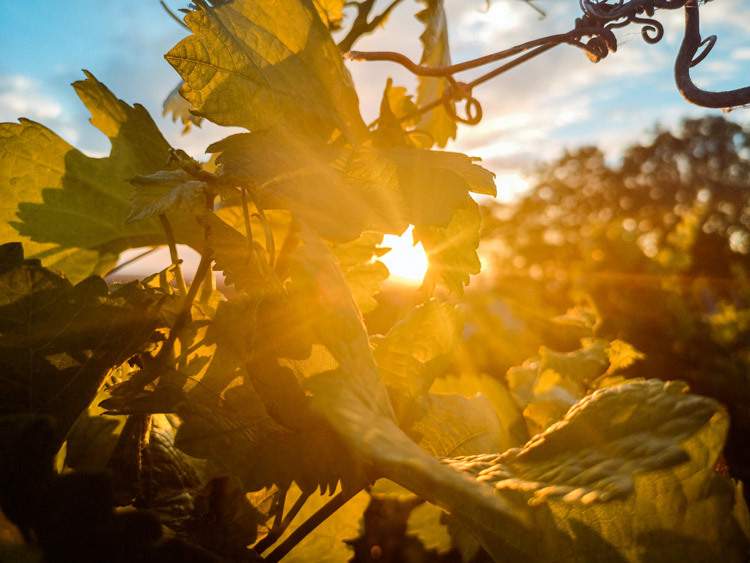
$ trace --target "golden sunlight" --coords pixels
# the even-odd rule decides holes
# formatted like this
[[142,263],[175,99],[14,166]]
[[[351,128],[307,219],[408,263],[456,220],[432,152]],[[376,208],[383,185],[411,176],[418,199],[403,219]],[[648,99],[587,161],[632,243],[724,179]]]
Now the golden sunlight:
[[421,283],[428,268],[428,261],[421,243],[413,244],[412,231],[412,225],[399,237],[394,235],[385,235],[381,246],[392,249],[380,259],[390,271],[390,279],[397,282],[413,285]]

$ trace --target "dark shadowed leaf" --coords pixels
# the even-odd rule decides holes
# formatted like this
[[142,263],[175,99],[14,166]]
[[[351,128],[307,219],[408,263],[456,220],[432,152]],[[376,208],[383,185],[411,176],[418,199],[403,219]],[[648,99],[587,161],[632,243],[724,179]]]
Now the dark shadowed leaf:
[[131,284],[111,293],[101,278],[91,277],[74,286],[65,278],[31,262],[18,265],[0,276],[0,387],[0,413],[49,413],[55,418],[62,438],[82,411],[89,405],[109,371],[143,349],[149,342],[155,328],[158,309],[157,300],[151,293]]

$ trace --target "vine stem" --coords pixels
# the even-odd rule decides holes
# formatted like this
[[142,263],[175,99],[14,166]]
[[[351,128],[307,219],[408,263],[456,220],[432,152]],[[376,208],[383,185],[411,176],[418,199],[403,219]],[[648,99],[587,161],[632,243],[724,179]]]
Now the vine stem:
[[248,260],[251,254],[252,250],[253,237],[250,220],[250,215],[247,200],[247,190],[244,186],[240,189],[241,193],[241,202],[246,235],[248,243]]
[[201,282],[209,271],[212,260],[212,252],[206,249],[203,254],[188,292],[183,302],[177,318],[167,341],[160,351],[157,357],[167,354],[172,348],[175,341],[190,318],[190,311],[194,300],[202,284]]
[[185,296],[187,292],[186,284],[182,272],[181,265],[177,249],[176,240],[170,223],[165,214],[160,214],[159,219],[166,236],[169,248],[171,261],[175,269],[175,277],[179,293],[181,296]]
[[345,504],[352,497],[344,495],[341,491],[297,528],[292,533],[289,537],[277,546],[264,560],[268,563],[277,563],[285,556],[301,541],[319,525]]
[[257,553],[261,554],[277,541],[288,527],[299,512],[309,497],[311,493],[303,493],[295,502],[288,512],[279,522],[275,521],[272,529],[269,534],[257,543],[253,548]]

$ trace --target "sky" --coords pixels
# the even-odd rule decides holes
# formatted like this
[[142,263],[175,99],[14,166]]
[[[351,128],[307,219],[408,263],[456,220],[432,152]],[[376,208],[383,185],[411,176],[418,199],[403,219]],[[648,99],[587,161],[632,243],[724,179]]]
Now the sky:
[[[631,25],[618,31],[619,50],[594,65],[580,49],[562,45],[477,88],[473,94],[482,102],[484,117],[479,126],[459,126],[458,139],[446,148],[483,158],[483,165],[497,174],[498,196],[508,201],[527,186],[524,175],[536,162],[553,159],[567,148],[598,144],[612,160],[634,142],[645,141],[655,124],[674,129],[682,118],[720,113],[688,104],[678,93],[672,76],[674,60],[682,40],[684,15],[681,10],[656,12],[665,29],[665,39],[653,46],[642,41],[639,27]],[[236,131],[207,123],[183,137],[181,125],[162,115],[162,102],[179,82],[179,77],[162,56],[188,33],[165,13],[157,0],[35,0],[4,3],[0,31],[0,121],[13,121],[22,116],[41,122],[75,146],[94,157],[109,154],[109,141],[88,122],[89,114],[69,84],[84,77],[81,69],[89,70],[121,99],[146,106],[171,145],[201,159],[208,144]],[[535,0],[535,4],[548,14],[545,19],[520,0],[445,0],[453,62],[461,62],[550,34],[568,32],[581,14],[578,0]],[[693,70],[693,78],[702,88],[727,89],[750,85],[750,3],[746,0],[714,0],[701,7],[702,36],[716,34],[719,40],[708,58]],[[357,50],[393,50],[419,60],[421,24],[414,16],[424,5],[413,0],[404,0],[379,31],[355,44]],[[395,84],[416,93],[416,79],[398,65],[381,62],[347,62],[359,92],[362,114],[367,122],[375,118],[386,79],[393,76]],[[733,120],[750,123],[750,109],[739,109],[729,115]],[[175,12],[186,5],[187,1],[167,0],[167,5]],[[468,72],[456,78],[467,82],[473,75]],[[374,13],[389,3],[379,0]]]
[[[620,49],[595,65],[578,49],[563,45],[475,89],[475,96],[481,100],[485,115],[480,125],[459,127],[458,139],[447,148],[483,158],[484,165],[498,175],[499,197],[509,198],[523,184],[519,176],[537,161],[554,158],[567,148],[596,143],[613,158],[657,123],[673,128],[681,118],[719,112],[690,105],[677,93],[671,71],[682,36],[682,10],[656,12],[665,29],[665,38],[654,46],[642,41],[639,28],[632,25],[618,32]],[[162,56],[187,33],[164,12],[157,0],[72,0],[66,1],[6,2],[0,33],[0,93],[0,121],[12,121],[22,116],[44,123],[76,147],[92,155],[108,154],[108,140],[88,123],[88,113],[69,84],[83,77],[82,68],[90,71],[124,101],[141,103],[149,110],[171,144],[201,158],[207,145],[233,131],[208,124],[186,136],[181,136],[181,125],[161,116],[162,101],[180,80]],[[577,0],[536,0],[536,5],[548,14],[545,19],[520,0],[496,0],[483,0],[446,0],[453,62],[460,62],[546,35],[569,31],[580,11]],[[709,58],[693,71],[694,80],[703,88],[733,88],[750,84],[750,3],[745,0],[714,0],[701,8],[702,35],[716,34],[719,39]],[[421,24],[413,17],[424,5],[412,0],[403,1],[383,28],[354,46],[360,50],[394,50],[419,60]],[[395,84],[416,91],[416,79],[393,63],[349,62],[366,120],[375,118],[386,77],[393,76]],[[732,120],[749,121],[750,111],[744,108],[731,113]],[[186,3],[170,0],[166,2],[175,12]],[[457,77],[466,81],[473,76],[468,73]]]

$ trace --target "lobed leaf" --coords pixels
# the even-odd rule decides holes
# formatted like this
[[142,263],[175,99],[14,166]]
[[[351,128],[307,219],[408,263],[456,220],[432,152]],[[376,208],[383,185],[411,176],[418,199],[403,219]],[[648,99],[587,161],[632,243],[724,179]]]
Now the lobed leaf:
[[183,170],[161,170],[153,174],[136,176],[130,181],[136,187],[130,198],[130,212],[125,223],[140,221],[161,215],[171,211],[190,211],[201,207],[205,208],[207,193],[207,183],[195,179]]
[[154,295],[131,284],[110,293],[102,278],[91,277],[74,286],[67,279],[28,260],[8,266],[0,277],[0,413],[45,413],[55,418],[61,439],[94,397],[110,370],[141,350],[148,344],[157,325],[158,303]]
[[[420,64],[430,67],[450,66],[451,62],[449,47],[447,18],[445,13],[443,0],[419,0],[427,6],[415,16],[424,23],[425,29],[420,38],[423,49]],[[435,142],[439,147],[444,147],[450,139],[455,139],[457,127],[455,122],[444,106],[440,106],[424,114],[417,125],[418,129],[426,130],[432,135]],[[423,106],[442,98],[445,91],[449,86],[448,79],[440,77],[419,77],[417,105]]]
[[403,320],[398,323],[383,337],[374,336],[370,339],[374,348],[373,355],[383,382],[390,388],[401,390],[402,404],[396,402],[394,406],[397,422],[401,420],[411,409],[414,401],[419,399],[427,393],[436,377],[445,370],[456,347],[459,343],[463,322],[452,304],[431,300],[425,304],[417,307]]
[[452,293],[463,296],[463,286],[469,284],[470,275],[479,273],[481,266],[476,250],[479,244],[479,231],[481,224],[481,216],[477,204],[466,195],[464,206],[454,211],[451,221],[446,227],[416,225],[413,232],[414,242],[421,242],[428,258],[428,270],[423,284],[428,293],[431,293],[435,285],[439,283],[445,287]]
[[[21,240],[29,257],[42,259],[46,265],[64,271],[72,281],[80,281],[92,274],[101,274],[113,267],[121,251],[132,247],[162,244],[166,241],[158,221],[148,221],[129,226],[125,225],[132,188],[128,181],[136,175],[149,174],[161,170],[169,157],[169,146],[144,108],[138,104],[131,106],[118,99],[90,73],[86,72],[87,79],[73,83],[77,93],[92,114],[91,122],[111,139],[112,149],[107,158],[91,158],[80,152],[42,125],[26,119],[16,123],[0,123],[0,190],[3,196],[0,206],[0,240]],[[173,223],[181,242],[195,245],[195,222],[186,224]]]
[[712,471],[726,437],[727,419],[722,407],[710,399],[684,394],[685,384],[652,380],[629,383],[597,391],[580,402],[566,417],[523,447],[495,456],[477,456],[445,460],[448,464],[468,472],[491,484],[511,501],[534,503],[535,531],[497,535],[475,528],[483,545],[493,557],[511,556],[520,561],[573,560],[672,561],[684,556],[692,560],[740,560],[748,546],[732,514],[736,496],[731,482]]
[[194,108],[193,113],[221,125],[241,126],[254,131],[278,125],[304,131],[311,136],[325,139],[337,128],[355,141],[366,136],[366,128],[359,114],[359,103],[349,74],[328,30],[321,21],[313,5],[297,0],[260,0],[255,2],[225,3],[211,7],[204,5],[187,14],[184,20],[193,33],[175,46],[165,57],[186,82],[180,92]]
[[180,95],[180,90],[184,83],[182,81],[172,90],[163,103],[163,109],[162,116],[165,117],[171,114],[173,122],[180,120],[184,127],[182,133],[185,134],[190,131],[192,125],[200,127],[203,118],[195,115],[191,112],[190,103]]

